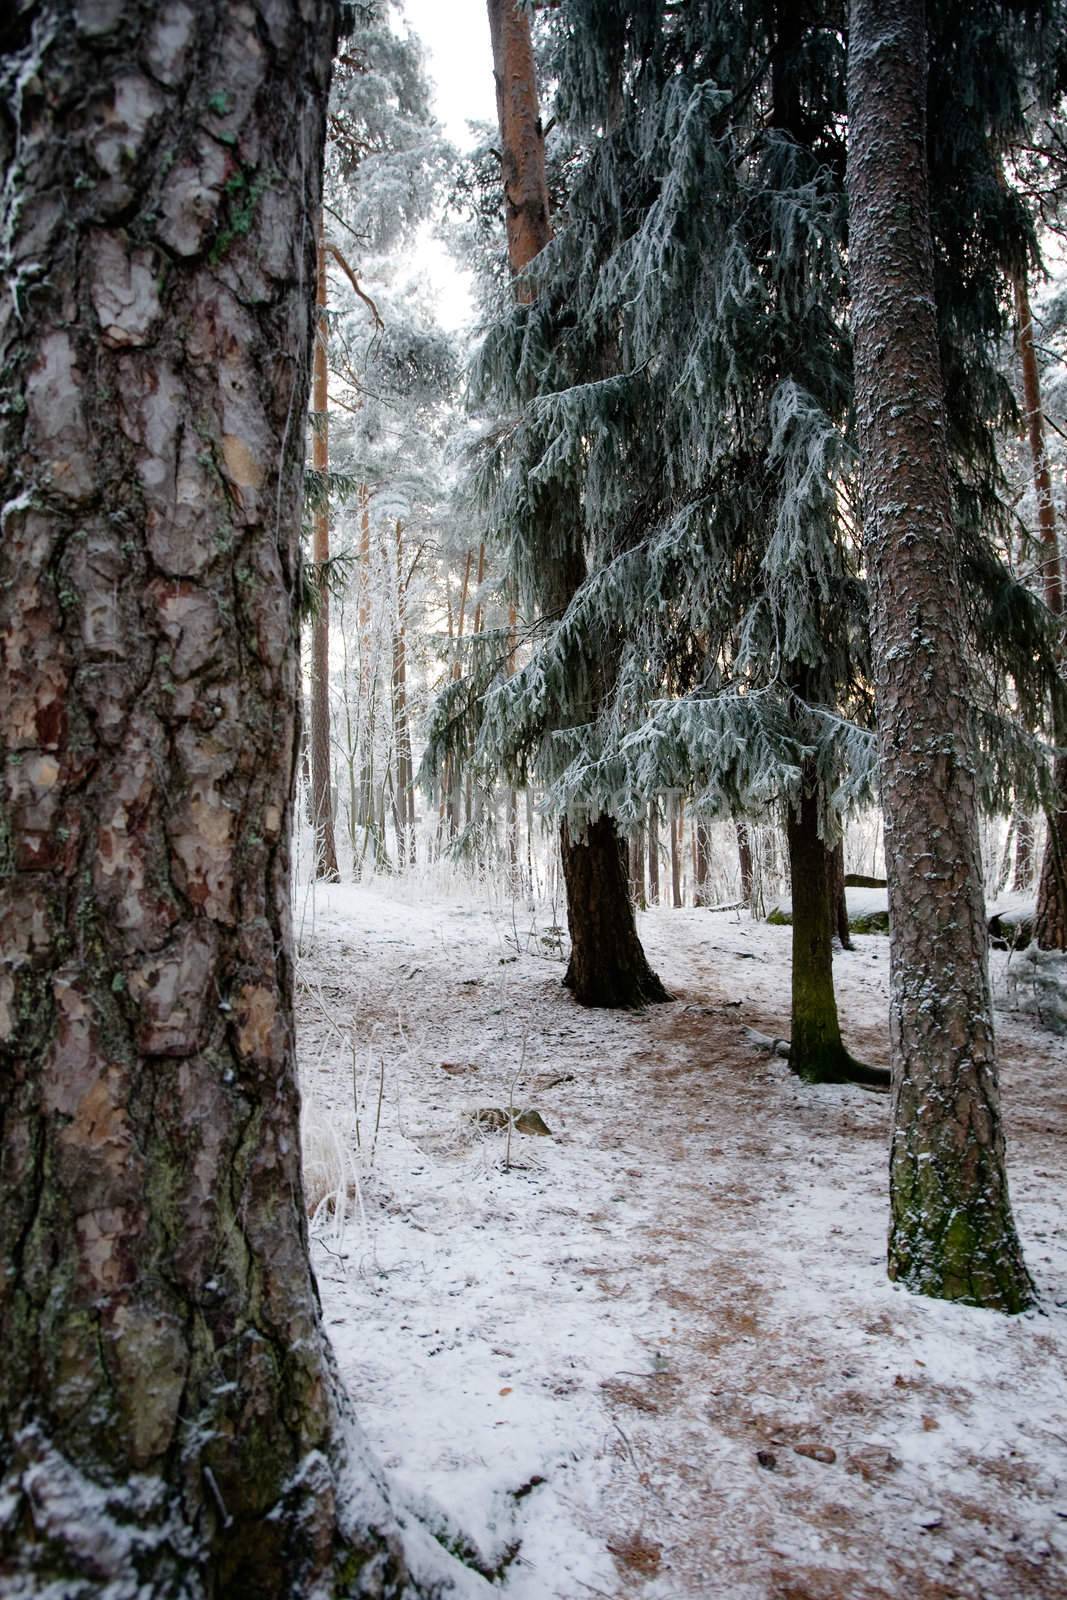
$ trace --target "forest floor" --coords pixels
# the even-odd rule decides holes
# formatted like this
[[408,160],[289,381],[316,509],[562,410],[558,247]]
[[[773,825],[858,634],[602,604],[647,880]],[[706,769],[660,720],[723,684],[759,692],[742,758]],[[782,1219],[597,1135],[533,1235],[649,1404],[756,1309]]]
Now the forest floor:
[[[656,910],[640,918],[641,938],[675,1001],[636,1014],[583,1012],[566,993],[551,913],[434,896],[425,887],[315,889],[297,899],[301,1049],[315,1264],[339,1363],[403,1519],[418,1518],[467,1563],[457,1592],[525,1600],[884,1600],[1061,1600],[1067,1589],[1067,1050],[1023,1017],[1000,1016],[1002,1079],[1014,1204],[1041,1308],[1016,1319],[913,1297],[885,1280],[887,1097],[848,1087],[808,1088],[744,1040],[743,1024],[773,1035],[788,1032],[789,931],[726,912]],[[886,1064],[888,940],[872,935],[834,958],[843,1018],[854,1053]],[[539,1111],[552,1137],[486,1131],[469,1114],[510,1105]]]

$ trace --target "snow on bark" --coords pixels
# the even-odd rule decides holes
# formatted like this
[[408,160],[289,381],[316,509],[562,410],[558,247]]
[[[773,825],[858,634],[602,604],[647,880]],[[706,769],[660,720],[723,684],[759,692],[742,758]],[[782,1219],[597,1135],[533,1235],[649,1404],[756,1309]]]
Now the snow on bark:
[[892,959],[891,1030],[894,1083],[889,1274],[920,1292],[1016,1312],[1030,1302],[1032,1289],[1012,1220],[1004,1164],[977,825],[977,786],[945,437],[944,398],[937,344],[925,150],[926,35],[923,0],[852,0],[849,45],[849,124],[848,191],[857,397],[890,910]]
[[294,613],[321,151],[335,12],[328,0],[271,0],[235,7],[44,1],[21,8],[1,69],[13,113],[1,239],[14,290],[0,301],[0,343],[7,380],[0,420],[0,720],[6,756],[0,800],[0,1164],[5,1202],[0,1219],[0,1568],[28,1594],[310,1596],[381,1564],[381,1591],[404,1580],[388,1536],[363,1523],[343,1533],[339,1491],[348,1431],[307,1261],[293,1048],[289,836],[298,665]]

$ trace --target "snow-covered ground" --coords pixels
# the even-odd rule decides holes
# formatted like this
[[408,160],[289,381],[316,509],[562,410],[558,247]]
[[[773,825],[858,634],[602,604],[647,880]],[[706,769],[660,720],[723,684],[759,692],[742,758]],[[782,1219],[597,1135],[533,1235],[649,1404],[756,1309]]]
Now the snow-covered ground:
[[[479,1567],[513,1600],[726,1600],[846,1600],[1057,1597],[1067,1594],[1067,1244],[1062,1207],[1067,1137],[1067,1051],[1022,1016],[1001,1017],[1002,1073],[1015,1209],[1040,1295],[1040,1310],[1015,1319],[915,1298],[885,1281],[887,1098],[852,1088],[808,1088],[742,1039],[743,1024],[773,1035],[788,1033],[789,931],[723,912],[659,910],[641,917],[641,937],[676,1001],[640,1014],[583,1012],[565,992],[552,914],[433,895],[424,884],[390,891],[322,886],[299,898],[301,1040],[315,1264],[338,1360],[403,1515],[418,1517],[469,1564],[457,1568],[460,1594],[490,1594]],[[873,935],[834,960],[847,1036],[856,1055],[884,1064],[888,944]],[[552,1137],[484,1130],[470,1113],[509,1106],[539,1110]]]

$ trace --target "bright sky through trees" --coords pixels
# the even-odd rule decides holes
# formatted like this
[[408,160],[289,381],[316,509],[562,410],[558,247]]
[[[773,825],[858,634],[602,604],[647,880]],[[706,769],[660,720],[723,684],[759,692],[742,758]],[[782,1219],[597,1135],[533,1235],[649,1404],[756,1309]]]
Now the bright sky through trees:
[[[472,144],[468,123],[472,120],[496,124],[496,107],[487,14],[483,0],[405,0],[404,9],[406,20],[425,46],[429,74],[434,86],[434,109],[447,135],[461,149]],[[438,294],[438,310],[443,325],[456,329],[470,320],[471,304],[467,274],[459,268],[427,226],[422,228],[418,241],[419,266],[428,274]]]

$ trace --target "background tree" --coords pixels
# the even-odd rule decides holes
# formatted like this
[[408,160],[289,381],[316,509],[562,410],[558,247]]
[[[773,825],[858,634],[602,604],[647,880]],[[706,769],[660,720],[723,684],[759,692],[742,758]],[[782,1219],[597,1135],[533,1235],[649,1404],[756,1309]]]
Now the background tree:
[[[294,1596],[376,1575],[380,1591],[403,1582],[383,1500],[352,1433],[327,1350],[307,1257],[293,1052],[289,847],[299,661],[294,618],[324,120],[336,12],[331,4],[85,6],[38,0],[6,26],[3,72],[4,244],[10,293],[2,298],[0,725],[4,742],[0,1119],[4,1205],[0,1221],[0,1474],[4,1507],[0,1564],[23,1592]],[[368,1492],[350,1503],[354,1469]]]
[[[567,807],[560,825],[560,851],[566,891],[571,950],[564,981],[581,1004],[606,1007],[631,1006],[668,999],[667,992],[649,965],[638,938],[630,890],[626,849],[611,808],[602,801],[593,807]],[[519,317],[532,305],[537,293],[534,267],[552,237],[544,147],[528,14],[512,0],[488,0],[496,84],[508,254]],[[565,498],[554,491],[542,497],[534,488],[507,522],[513,555],[520,546],[522,554],[510,569],[521,600],[549,632],[558,624],[587,573],[580,523]],[[572,714],[595,718],[605,685],[602,671],[584,677]],[[512,780],[525,786],[530,776],[523,762],[499,762]],[[453,704],[469,693],[462,684],[457,695],[444,702],[439,727],[449,728]]]

